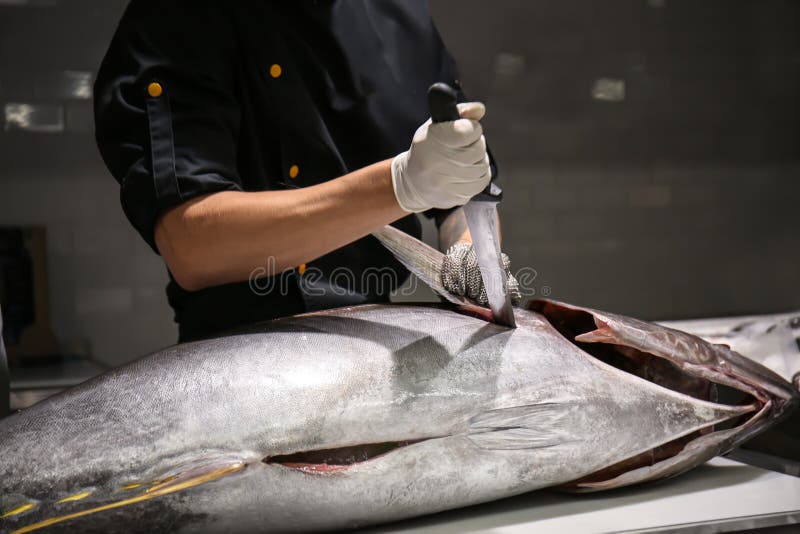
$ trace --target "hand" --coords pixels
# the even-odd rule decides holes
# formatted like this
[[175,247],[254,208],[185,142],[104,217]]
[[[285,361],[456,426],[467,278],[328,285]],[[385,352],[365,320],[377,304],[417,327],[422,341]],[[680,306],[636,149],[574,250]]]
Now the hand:
[[[476,254],[471,243],[461,241],[451,246],[446,253],[442,266],[442,282],[446,289],[454,294],[466,297],[484,306],[488,305],[488,299],[480,271]],[[507,290],[513,304],[517,304],[522,300],[518,282],[510,272],[510,260],[506,254],[502,254],[502,258],[507,277]]]
[[483,103],[459,103],[458,108],[462,118],[458,120],[433,124],[430,119],[417,129],[409,150],[395,157],[391,164],[392,183],[397,201],[401,208],[409,212],[419,212],[434,208],[450,208],[464,204],[486,187],[491,179],[490,165],[486,149],[486,144],[479,121],[485,113]]

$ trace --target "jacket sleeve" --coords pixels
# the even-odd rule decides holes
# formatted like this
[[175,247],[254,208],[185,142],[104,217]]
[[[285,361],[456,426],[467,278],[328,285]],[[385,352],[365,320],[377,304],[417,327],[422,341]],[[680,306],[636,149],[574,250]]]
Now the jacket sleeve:
[[121,204],[130,222],[155,251],[154,230],[158,217],[164,210],[198,196],[220,191],[242,189],[236,169],[237,139],[241,118],[234,87],[234,70],[236,62],[236,43],[230,20],[220,8],[221,3],[180,0],[163,1],[133,0],[125,12],[99,70],[94,93],[96,140],[102,156],[111,173],[119,183]]

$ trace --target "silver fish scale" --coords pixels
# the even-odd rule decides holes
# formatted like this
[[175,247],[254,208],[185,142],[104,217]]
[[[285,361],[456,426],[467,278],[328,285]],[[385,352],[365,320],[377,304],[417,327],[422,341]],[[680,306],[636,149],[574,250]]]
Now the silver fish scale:
[[[121,485],[237,460],[247,466],[240,472],[173,494],[64,522],[65,529],[103,532],[162,531],[205,532],[334,529],[393,520],[496,499],[573,480],[740,411],[688,398],[599,363],[562,337],[537,313],[517,309],[518,329],[510,330],[442,308],[376,305],[314,313],[266,323],[227,337],[175,346],[153,354],[0,421],[0,509],[26,502],[36,503],[30,511],[0,521],[0,530],[10,530],[55,516],[54,500],[92,487],[96,490],[88,500],[69,505],[78,509],[118,501]],[[330,475],[308,474],[297,469],[261,462],[262,458],[302,451],[405,440],[423,440]]]

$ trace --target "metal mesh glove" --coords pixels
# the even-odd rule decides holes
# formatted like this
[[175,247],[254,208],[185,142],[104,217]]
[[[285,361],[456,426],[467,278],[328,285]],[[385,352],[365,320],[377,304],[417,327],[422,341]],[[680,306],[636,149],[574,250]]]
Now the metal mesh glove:
[[[488,305],[488,299],[481,275],[476,254],[472,244],[467,242],[458,242],[449,248],[443,260],[441,277],[444,287],[450,292],[460,296],[464,296],[484,306]],[[507,255],[503,253],[502,260],[507,276],[507,286],[509,295],[513,304],[518,304],[521,300],[521,296],[518,281],[510,272],[510,261]]]

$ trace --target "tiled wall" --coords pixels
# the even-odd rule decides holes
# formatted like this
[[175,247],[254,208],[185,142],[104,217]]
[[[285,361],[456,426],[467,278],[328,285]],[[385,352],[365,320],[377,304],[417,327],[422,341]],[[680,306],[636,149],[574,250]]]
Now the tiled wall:
[[86,353],[109,365],[118,365],[176,341],[177,331],[164,295],[167,276],[162,263],[132,229],[120,209],[117,184],[107,172],[94,145],[91,102],[81,91],[69,93],[64,72],[95,72],[126,1],[120,0],[76,0],[68,2],[43,2],[0,7],[0,103],[21,102],[62,106],[64,123],[64,133],[34,133],[18,131],[5,124],[0,132],[0,225],[44,225],[47,229],[51,324],[65,353]]
[[0,179],[0,225],[44,225],[47,229],[51,324],[66,353],[87,354],[109,365],[117,365],[177,341],[177,332],[163,292],[168,278],[161,261],[132,229],[119,208],[117,184],[95,165],[86,165],[86,172],[59,172],[56,168],[46,174],[40,169],[30,174],[3,175]]
[[[553,297],[651,318],[692,317],[800,308],[800,60],[800,4],[786,0],[747,1],[633,0],[594,2],[586,0],[493,2],[432,0],[432,9],[442,35],[461,66],[463,83],[469,95],[487,102],[486,136],[499,162],[506,196],[502,207],[506,248],[516,267],[533,266],[538,272],[533,289],[549,289]],[[597,91],[610,81],[622,92]]]
[[534,266],[538,275],[532,287],[540,294],[543,288],[555,298],[649,318],[692,317],[765,312],[800,308],[800,223],[797,206],[800,190],[800,165],[750,166],[578,166],[567,163],[547,165],[511,163],[504,176],[507,194],[503,204],[505,246],[516,266]]

